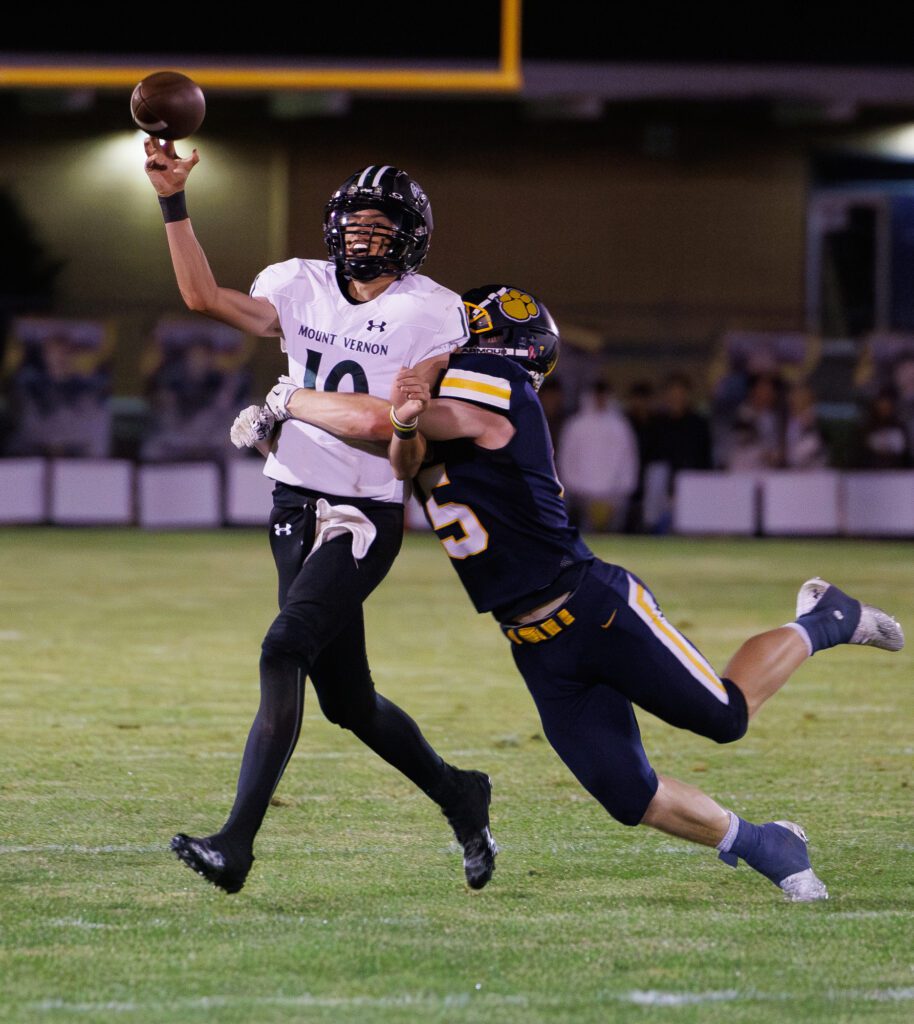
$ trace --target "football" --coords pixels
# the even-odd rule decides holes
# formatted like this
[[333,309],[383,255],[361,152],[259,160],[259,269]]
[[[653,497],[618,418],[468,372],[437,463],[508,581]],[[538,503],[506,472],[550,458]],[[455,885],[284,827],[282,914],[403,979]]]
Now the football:
[[162,71],[151,74],[138,83],[131,96],[130,107],[132,119],[136,126],[150,135],[163,140],[176,140],[185,138],[199,129],[205,116],[205,99],[202,90],[192,79],[178,72]]

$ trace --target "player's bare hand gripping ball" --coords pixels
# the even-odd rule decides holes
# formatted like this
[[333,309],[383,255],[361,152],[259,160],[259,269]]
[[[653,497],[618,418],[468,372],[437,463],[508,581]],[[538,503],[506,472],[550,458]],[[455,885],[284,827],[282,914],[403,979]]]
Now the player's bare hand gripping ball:
[[143,141],[146,154],[145,170],[155,190],[160,197],[167,197],[183,190],[191,170],[199,161],[199,156],[195,148],[189,158],[180,158],[175,151],[174,145],[171,141],[161,142],[151,136]]

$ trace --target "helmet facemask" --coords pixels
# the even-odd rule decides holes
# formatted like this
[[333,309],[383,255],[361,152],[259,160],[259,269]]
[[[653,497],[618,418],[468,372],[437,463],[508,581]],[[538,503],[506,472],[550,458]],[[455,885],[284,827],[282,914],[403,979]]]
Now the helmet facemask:
[[[324,235],[330,256],[342,275],[361,281],[371,281],[382,275],[400,276],[411,271],[410,254],[423,243],[426,230],[420,219],[404,211],[388,210],[362,203],[350,205],[345,202],[333,204],[325,219]],[[377,210],[382,216],[379,222],[370,217],[364,218],[357,216],[368,210]]]
[[[369,167],[351,176],[335,193],[325,208],[324,239],[330,256],[342,276],[360,281],[371,281],[382,276],[400,277],[416,271],[426,257],[432,228],[431,208],[426,193],[404,172],[388,165],[382,167]],[[373,223],[368,213],[373,211],[379,215],[372,231],[366,230]]]

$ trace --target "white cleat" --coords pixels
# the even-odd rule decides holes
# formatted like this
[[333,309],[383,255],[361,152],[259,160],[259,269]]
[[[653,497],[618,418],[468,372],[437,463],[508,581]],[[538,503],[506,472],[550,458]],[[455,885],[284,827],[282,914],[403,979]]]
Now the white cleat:
[[778,884],[788,899],[794,902],[814,902],[828,899],[827,889],[823,882],[817,877],[812,868],[810,868],[785,878]]
[[[828,899],[828,894],[826,886],[816,875],[813,869],[809,867],[786,877],[777,883],[788,899],[794,902],[814,902]],[[796,823],[784,820],[780,820],[774,823],[787,829],[808,845],[808,839],[804,830]]]
[[829,607],[833,606],[833,612],[837,617],[849,613],[853,605],[860,605],[860,619],[848,643],[870,646],[890,651],[900,651],[904,646],[904,635],[901,625],[890,615],[877,607],[857,601],[820,577],[816,577],[806,581],[800,588],[797,597],[796,612],[797,618],[812,611],[824,600]]
[[815,577],[803,583],[798,592],[796,603],[796,617],[798,618],[812,611],[830,585],[820,577]]

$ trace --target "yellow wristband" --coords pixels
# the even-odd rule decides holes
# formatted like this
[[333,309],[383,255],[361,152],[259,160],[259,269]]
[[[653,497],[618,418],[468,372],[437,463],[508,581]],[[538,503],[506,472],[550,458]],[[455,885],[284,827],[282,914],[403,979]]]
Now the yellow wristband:
[[390,408],[389,416],[395,435],[402,440],[408,440],[417,436],[418,417],[408,423],[400,421],[395,412],[393,405]]

